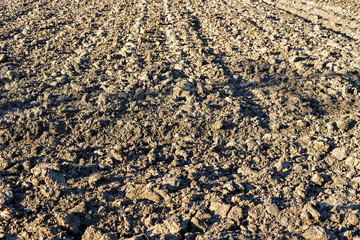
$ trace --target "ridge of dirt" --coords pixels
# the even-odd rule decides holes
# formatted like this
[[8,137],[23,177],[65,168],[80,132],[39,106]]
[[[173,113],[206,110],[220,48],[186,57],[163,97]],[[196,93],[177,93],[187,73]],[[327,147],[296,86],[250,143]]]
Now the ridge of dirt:
[[360,20],[359,5],[358,3],[348,4],[341,3],[341,4],[331,1],[332,5],[327,4],[322,1],[288,1],[284,0],[280,1],[266,0],[264,1],[270,4],[275,5],[280,8],[287,11],[300,16],[314,23],[327,28],[344,34],[348,36],[357,40],[360,40]]
[[0,239],[188,239],[359,239],[360,231],[360,157],[359,153],[360,119],[360,88],[359,9],[356,1],[283,1],[261,0],[236,1],[198,0],[129,0],[125,1],[63,0],[52,1],[46,0],[2,0],[0,7]]

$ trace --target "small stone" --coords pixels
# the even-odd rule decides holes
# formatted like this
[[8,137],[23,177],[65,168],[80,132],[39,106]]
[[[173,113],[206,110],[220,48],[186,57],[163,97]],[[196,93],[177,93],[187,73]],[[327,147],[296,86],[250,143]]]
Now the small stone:
[[355,211],[350,212],[347,214],[346,214],[344,222],[346,224],[348,224],[353,226],[357,226],[358,225],[360,221],[359,216],[359,210],[355,210]]
[[64,174],[57,172],[54,171],[50,169],[44,179],[46,184],[49,185],[67,185],[67,183],[65,179]]
[[60,165],[57,163],[38,163],[32,170],[31,168],[31,173],[35,175],[33,176],[42,176],[46,175],[49,169],[56,171],[60,171]]
[[352,156],[348,157],[345,161],[345,164],[352,168],[359,169],[360,169],[360,159],[356,158]]
[[13,192],[10,186],[11,185],[7,185],[5,186],[1,186],[0,193],[0,204],[5,204],[11,202],[11,201],[13,198]]
[[330,122],[326,124],[327,128],[328,131],[331,132],[337,131],[338,127],[337,129],[337,126],[335,122]]
[[300,128],[304,128],[308,126],[310,124],[308,122],[301,120],[300,119],[297,123],[297,126]]
[[162,201],[171,202],[171,198],[167,190],[158,188],[159,187],[156,187],[153,189],[155,193],[156,193],[160,196],[161,200]]
[[175,151],[175,155],[177,156],[184,157],[182,158],[187,159],[189,156],[189,154],[186,150],[178,149]]
[[330,239],[330,237],[322,227],[318,226],[312,225],[303,233],[303,237],[308,240],[326,240]]
[[319,222],[320,220],[321,214],[315,209],[313,207],[310,202],[307,204],[306,204],[302,210],[301,215],[301,219],[305,220],[309,220],[314,219],[314,220]]
[[176,190],[180,187],[180,183],[181,183],[179,179],[175,178],[166,178],[163,182],[163,183],[166,187],[167,188],[171,191],[175,191]]
[[176,85],[173,89],[173,97],[176,98],[181,96],[182,91],[183,91],[181,87],[177,86]]
[[28,160],[26,161],[22,164],[23,168],[27,171],[30,171],[32,166],[31,163],[32,162]]
[[280,212],[276,204],[271,204],[267,206],[266,205],[266,210],[270,215],[277,216]]
[[122,161],[124,160],[124,157],[122,152],[114,149],[113,148],[110,152],[110,154],[115,160]]
[[228,191],[231,192],[235,192],[236,190],[236,186],[235,188],[234,182],[226,182],[228,183],[224,184],[224,188]]
[[212,216],[208,213],[207,213],[203,210],[201,209],[197,211],[195,215],[191,220],[191,223],[192,227],[196,229],[197,228],[204,232],[208,229],[210,220],[212,219]]
[[355,236],[354,235],[353,240],[360,240],[360,236]]
[[128,190],[127,194],[126,192],[126,197],[130,199],[145,199],[158,203],[162,202],[163,198],[156,192],[151,188],[147,186],[139,185]]
[[[273,65],[277,63],[278,62],[276,58],[272,57],[271,56],[268,60],[269,64]],[[271,67],[273,67],[272,65]]]
[[216,215],[219,215],[225,218],[231,207],[230,205],[219,202],[213,201],[215,202],[211,202],[209,210],[214,211]]
[[139,234],[139,235],[134,236],[130,238],[127,238],[127,240],[144,240],[148,239],[147,235],[143,234]]
[[47,185],[67,185],[67,183],[65,179],[64,174],[60,173],[60,165],[56,163],[40,163],[33,168],[31,169],[31,173],[37,178],[41,180],[44,180]]
[[213,90],[215,88],[210,84],[206,84],[204,87],[207,92],[209,92]]
[[355,121],[354,121],[349,118],[344,118],[342,119],[337,122],[337,125],[340,130],[347,131],[351,129],[355,124]]
[[102,179],[102,177],[100,173],[93,173],[95,174],[91,174],[89,177],[88,181],[90,185],[95,185],[98,181]]
[[247,176],[251,175],[255,173],[254,170],[251,169],[251,168],[244,166],[240,167],[239,167],[237,171],[237,173],[243,176]]
[[330,149],[330,145],[328,143],[321,141],[314,141],[313,144],[314,149],[318,151],[328,152]]
[[296,187],[294,191],[296,195],[297,195],[304,198],[306,195],[306,193],[305,188],[303,184],[300,184],[300,185]]
[[215,130],[219,130],[223,128],[224,125],[222,120],[219,120],[215,122],[214,127]]
[[320,174],[316,173],[312,176],[311,181],[320,186],[321,186],[323,185],[325,181],[324,179]]
[[237,225],[235,221],[230,219],[221,219],[220,221],[216,222],[212,225],[212,228],[215,229],[220,232],[227,231],[232,231],[236,229],[237,229]]
[[349,230],[345,231],[345,232],[341,234],[343,238],[341,239],[349,239],[354,240],[354,235],[356,234],[354,230]]
[[274,123],[270,125],[270,127],[273,131],[277,131],[280,130],[281,126],[281,125],[277,123]]
[[356,176],[358,177],[354,177],[350,180],[353,182],[358,183],[360,184],[360,176]]
[[177,216],[173,216],[169,218],[168,218],[162,223],[160,224],[156,224],[154,228],[153,234],[158,235],[156,234],[167,235],[169,234],[174,235],[179,235],[187,229],[187,221],[183,221]]
[[81,85],[74,82],[71,82],[70,85],[73,90],[77,92],[81,92],[84,91],[84,87]]
[[136,91],[134,97],[136,100],[141,100],[145,99],[145,92],[141,89],[140,88],[136,89]]
[[281,171],[289,167],[291,165],[287,162],[281,161],[281,159],[277,162],[276,162],[274,166],[275,166],[277,171]]
[[[6,210],[1,210],[0,213],[0,218],[7,220],[9,220],[13,217],[10,211],[9,211],[5,209]],[[3,232],[3,229],[1,229],[2,231],[0,232]]]
[[156,159],[155,150],[153,149],[151,150],[150,151],[147,155],[148,161],[151,163],[155,163],[156,161]]
[[77,233],[79,232],[79,228],[81,223],[80,221],[75,215],[67,213],[57,213],[56,212],[55,217],[59,225],[63,227],[67,228],[72,231],[72,232]]
[[[40,185],[40,191],[39,191],[45,198],[58,199],[61,193],[58,186],[48,186],[44,184],[42,185]],[[34,185],[39,185],[37,184],[33,182]]]
[[108,101],[108,98],[106,93],[101,93],[98,98],[97,104],[99,105],[97,106],[101,106],[99,107],[107,105]]
[[340,147],[342,148],[335,148],[332,152],[331,150],[331,155],[339,160],[344,160],[347,156],[346,148]]
[[243,212],[241,207],[235,206],[233,207],[232,207],[227,215],[227,217],[236,221],[239,221],[244,218]]
[[305,58],[298,56],[294,56],[289,58],[289,62],[293,63],[291,62],[297,62],[302,60]]
[[8,60],[8,56],[5,54],[0,54],[0,63],[6,62]]
[[102,233],[102,231],[93,226],[91,226],[87,228],[81,238],[81,240],[96,240],[94,239],[103,240],[113,240],[117,239],[115,237],[111,235],[106,233]]
[[330,216],[330,220],[335,223],[339,223],[337,224],[341,223],[341,218],[340,214],[336,213],[334,213]]
[[4,171],[6,169],[10,166],[10,160],[1,156],[0,157],[0,171]]
[[193,88],[193,84],[190,82],[186,80],[184,80],[180,82],[179,85],[181,89],[185,91],[189,91]]
[[85,93],[82,97],[80,102],[82,103],[80,104],[86,105],[87,104],[89,100],[89,96],[88,93]]

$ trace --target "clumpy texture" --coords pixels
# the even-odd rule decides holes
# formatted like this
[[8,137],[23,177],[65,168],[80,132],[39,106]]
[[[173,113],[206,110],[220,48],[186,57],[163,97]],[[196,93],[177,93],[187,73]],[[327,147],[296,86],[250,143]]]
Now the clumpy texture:
[[62,239],[103,240],[196,239],[359,239],[360,217],[360,88],[360,14],[358,1],[342,1],[206,0],[31,0],[0,0],[0,236],[4,239]]

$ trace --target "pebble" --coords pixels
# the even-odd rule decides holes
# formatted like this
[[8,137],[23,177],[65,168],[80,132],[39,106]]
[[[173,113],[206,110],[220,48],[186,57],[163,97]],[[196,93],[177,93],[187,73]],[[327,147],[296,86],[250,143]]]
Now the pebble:
[[312,225],[306,230],[305,231],[302,236],[307,240],[329,240],[330,238],[330,237],[322,227],[314,225]]
[[230,219],[234,219],[232,220],[238,221],[242,220],[244,218],[244,214],[242,208],[237,206],[233,206],[228,213],[227,216]]
[[305,196],[306,198],[306,192],[303,184],[300,184],[300,185],[296,187],[294,191],[296,195],[297,195],[304,198]]
[[79,233],[79,228],[81,223],[78,217],[77,218],[74,214],[66,213],[56,213],[55,216],[56,220],[59,225],[69,229],[70,230],[75,233]]
[[312,206],[312,203],[307,203],[303,208],[301,212],[301,218],[304,220],[312,221],[310,220],[313,219],[318,222],[320,221],[321,214]]
[[224,124],[222,120],[217,120],[214,125],[214,129],[217,130],[219,130],[223,128]]
[[350,130],[350,128],[354,125],[354,121],[351,120],[351,119],[347,117],[342,119],[338,121],[337,120],[337,125],[340,130],[346,131]]
[[153,229],[153,231],[151,235],[158,235],[156,234],[165,235],[180,235],[182,231],[183,232],[187,230],[187,221],[182,221],[179,216],[172,216],[162,221],[164,222],[160,224],[156,224]]
[[110,234],[106,233],[104,233],[99,229],[93,226],[88,226],[85,231],[81,237],[81,240],[93,240],[97,239],[102,240],[113,240],[117,239],[116,237]]
[[90,185],[94,185],[99,181],[102,179],[102,175],[99,173],[95,173],[91,174],[88,180],[88,181]]
[[356,176],[358,177],[353,177],[351,180],[352,182],[360,184],[360,176]]
[[318,173],[316,173],[312,176],[311,181],[313,182],[317,185],[321,186],[325,183],[325,179]]
[[335,149],[331,151],[331,155],[341,161],[342,160],[343,160],[347,157],[347,153],[346,148],[342,147],[340,148],[335,148]]
[[5,54],[0,54],[0,63],[6,62],[8,60],[8,56]]
[[211,203],[209,209],[215,213],[216,215],[220,215],[222,217],[226,218],[227,214],[229,211],[231,207],[230,205],[219,202],[214,201],[212,202]]
[[169,178],[166,178],[163,182],[163,183],[169,190],[173,191],[177,190],[180,186],[180,182],[181,183],[179,179],[175,178],[171,178],[173,177]]
[[4,171],[6,169],[10,166],[10,160],[1,156],[0,157],[0,171]]
[[151,188],[149,187],[145,187],[141,185],[139,185],[129,189],[128,190],[126,193],[126,197],[130,199],[146,199],[152,201],[156,203],[160,203],[163,201],[163,197],[161,196]]
[[360,159],[353,156],[348,156],[350,157],[346,158],[345,163],[347,165],[351,168],[356,168],[354,169],[360,170]]
[[266,211],[271,215],[276,217],[280,212],[278,207],[277,205],[273,203],[274,204],[271,204],[267,206],[266,207]]
[[101,107],[107,105],[108,101],[108,95],[105,93],[101,93],[98,98],[98,102],[97,100],[98,106],[99,106]]
[[318,140],[317,140],[313,142],[313,146],[315,150],[324,152],[328,152],[330,149],[330,145],[326,142]]
[[0,189],[0,204],[6,204],[10,203],[13,198],[13,191],[10,186],[11,185],[7,185],[5,186],[1,186]]

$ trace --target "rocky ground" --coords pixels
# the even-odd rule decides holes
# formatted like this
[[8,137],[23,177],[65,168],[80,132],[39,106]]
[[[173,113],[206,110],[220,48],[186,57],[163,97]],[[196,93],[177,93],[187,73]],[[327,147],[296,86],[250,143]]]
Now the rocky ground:
[[360,239],[360,96],[360,4],[350,0],[279,0],[30,0],[0,0],[0,236],[4,239],[130,239],[134,240],[167,239]]

